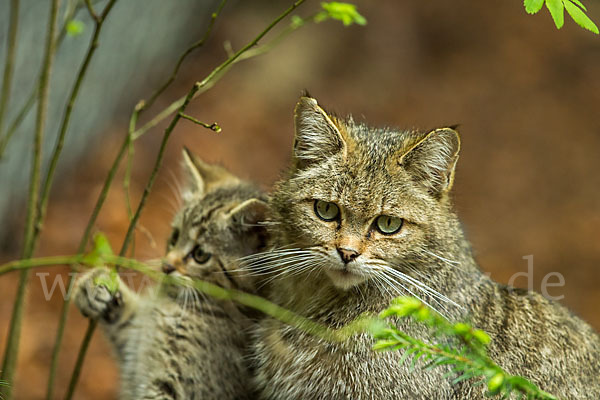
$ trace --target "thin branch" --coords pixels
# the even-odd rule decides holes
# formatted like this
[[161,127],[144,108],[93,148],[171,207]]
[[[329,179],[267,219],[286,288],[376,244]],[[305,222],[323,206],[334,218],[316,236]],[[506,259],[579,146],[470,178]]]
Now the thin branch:
[[170,76],[150,97],[148,101],[144,103],[143,109],[149,108],[154,102],[171,84],[176,78],[180,68],[183,62],[188,55],[196,49],[204,45],[207,39],[209,38],[216,20],[227,2],[227,0],[222,0],[216,11],[212,15],[207,29],[201,39],[194,43],[182,53],[177,62],[177,63]]
[[97,325],[97,320],[90,320],[83,339],[78,357],[76,361],[75,368],[73,372],[72,377],[70,381],[65,399],[71,399],[75,390],[78,379],[80,375],[84,359],[86,353],[93,334]]
[[[168,139],[181,117],[180,113],[184,112],[190,102],[200,91],[204,91],[215,82],[211,82],[218,77],[220,73],[227,69],[236,59],[246,51],[257,44],[260,39],[265,35],[279,22],[306,0],[298,0],[275,20],[264,30],[256,37],[233,56],[229,58],[215,69],[205,78],[201,81],[194,84],[192,88],[184,98],[177,102],[180,105],[171,112],[178,111],[165,131],[163,137],[151,175],[147,183],[135,214],[131,221],[119,254],[123,256],[126,252],[131,240],[136,225],[151,189],[160,167]],[[84,360],[86,351],[92,336],[94,329],[91,322],[88,328],[89,334],[83,342],[78,355],[78,360],[70,380],[69,387],[75,388],[78,379],[81,366]],[[128,141],[133,141],[142,134],[136,136],[135,132],[131,132],[131,123],[130,126],[130,131],[125,142],[120,151],[121,158],[128,146]],[[144,107],[144,102],[140,102],[131,117],[136,119],[140,112]],[[72,389],[65,398],[65,400],[70,400],[73,393]]]
[[101,19],[96,13],[94,9],[92,3],[91,5],[91,0],[85,0],[85,5],[91,17],[96,23],[97,24],[101,23]]
[[[194,279],[191,285],[196,289],[205,294],[217,299],[233,301],[260,311],[267,315],[325,340],[333,342],[341,342],[356,334],[368,332],[370,324],[376,319],[366,315],[360,317],[340,329],[333,329],[288,310],[259,296],[233,289],[226,289],[206,281]],[[149,266],[136,260],[114,255],[102,255],[96,262],[102,265],[116,265],[142,273],[148,276],[157,282],[188,286],[190,281],[164,274]],[[19,260],[0,265],[0,275],[13,271],[45,266],[49,267],[61,265],[75,265],[83,263],[90,259],[83,255],[61,256],[47,257],[25,260]],[[83,360],[80,353],[78,360]],[[75,369],[80,370],[81,364]]]
[[8,39],[8,44],[6,54],[6,58],[3,76],[2,91],[0,97],[0,132],[2,132],[4,117],[7,103],[10,97],[12,82],[13,69],[14,69],[18,27],[19,23],[19,0],[11,0],[10,11],[10,17]]
[[[95,22],[95,27],[86,55],[78,73],[66,106],[65,112],[47,173],[42,192],[42,196],[40,201],[35,234],[34,239],[34,244],[38,237],[45,219],[46,210],[55,172],[69,126],[73,109],[79,93],[81,86],[86,75],[91,61],[99,45],[98,40],[106,17],[110,12],[117,0],[110,0],[100,17],[96,15],[92,7],[90,0],[84,1]],[[59,353],[62,342],[70,299],[67,297],[61,313],[52,354],[46,396],[47,400],[51,399],[54,386]],[[68,288],[71,289],[75,283],[71,276],[68,283]]]
[[[34,242],[35,224],[37,216],[37,205],[40,187],[40,173],[42,157],[42,143],[44,134],[49,94],[49,81],[53,58],[56,47],[55,35],[58,11],[60,4],[60,0],[53,0],[51,4],[43,63],[44,67],[39,82],[39,95],[33,151],[32,168],[31,173],[27,211],[24,244],[22,258],[31,258],[34,248]],[[28,277],[28,271],[22,271],[13,310],[2,368],[2,379],[12,385],[4,388],[3,393],[9,398],[11,392],[19,345],[20,333],[24,304],[25,291]]]
[[[38,214],[38,220],[34,237],[34,243],[42,229],[41,225],[45,218],[48,199],[58,161],[62,151],[66,134],[68,130],[73,109],[81,87],[89,66],[98,46],[98,39],[106,17],[116,2],[116,0],[110,0],[105,9],[101,17],[98,17],[92,38],[91,38],[87,53],[78,73],[67,104],[54,151],[50,162],[43,188]],[[89,5],[89,0],[85,2]]]
[[182,112],[178,114],[183,118],[188,120],[205,128],[212,130],[212,131],[217,133],[221,132],[221,127],[215,122],[211,124],[208,124],[198,120],[197,119]]
[[[6,148],[10,140],[33,106],[38,96],[39,85],[35,85],[32,89],[26,101],[18,113],[9,126],[4,137],[0,134],[0,159],[3,157]],[[56,48],[59,49],[67,33],[67,26],[75,14],[82,6],[79,4],[71,10],[69,10],[69,14],[66,15],[64,24],[62,26],[56,42]],[[2,134],[1,127],[0,127],[0,132]]]
[[[196,94],[198,96],[211,88],[220,79],[230,66],[238,62],[261,54],[268,50],[254,52],[250,49],[255,46],[272,28],[306,0],[298,0],[280,16],[251,42],[239,51],[231,56],[223,63],[213,70],[209,76],[200,82],[200,88]],[[184,100],[184,96],[173,102],[148,122],[133,133],[133,140],[137,139],[148,131],[156,126],[179,108]],[[290,33],[299,27],[289,28],[284,32]],[[281,40],[281,36],[274,39],[275,44]],[[254,54],[246,56],[247,52]]]
[[[166,146],[171,134],[181,117],[178,112],[173,118],[171,122],[164,132],[162,141],[149,179],[146,185],[143,193],[135,213],[131,220],[119,254],[121,256],[125,255],[134,233],[137,222],[145,205],[147,198],[150,193],[159,170],[163,159]],[[198,89],[198,85],[196,83],[189,92],[180,108],[179,112],[183,113],[189,104]]]
[[[130,223],[133,218],[133,211],[131,203],[130,188],[131,178],[133,166],[133,160],[135,152],[134,143],[130,141],[128,148],[126,166],[125,172],[123,180],[123,187],[125,198],[126,208],[128,219]],[[134,258],[135,250],[135,235],[132,241],[130,256]]]

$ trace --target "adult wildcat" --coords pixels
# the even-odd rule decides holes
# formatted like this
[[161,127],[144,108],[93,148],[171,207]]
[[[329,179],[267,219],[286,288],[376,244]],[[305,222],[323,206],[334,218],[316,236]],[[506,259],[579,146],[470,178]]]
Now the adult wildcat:
[[[560,398],[579,399],[600,399],[600,339],[593,329],[560,305],[532,292],[510,288],[492,281],[479,270],[452,207],[449,196],[460,146],[458,133],[452,128],[437,129],[427,133],[374,128],[328,114],[311,97],[302,97],[295,109],[295,136],[292,165],[286,177],[276,184],[270,203],[270,225],[273,251],[258,255],[251,261],[277,274],[268,287],[268,297],[282,306],[334,328],[345,325],[364,312],[379,312],[398,294],[418,296],[451,320],[468,320],[491,335],[490,356],[510,373],[524,376]],[[263,399],[484,399],[486,389],[468,382],[453,387],[444,367],[424,371],[398,362],[404,351],[376,353],[371,350],[372,340],[367,334],[352,337],[343,343],[329,343],[271,318],[265,318],[257,329],[254,355],[257,371],[255,381]],[[413,337],[430,340],[429,332],[412,321],[401,321],[398,327]]]
[[[117,355],[121,374],[121,399],[243,399],[251,396],[250,375],[246,361],[247,335],[251,322],[235,304],[206,297],[191,288],[168,285],[162,287],[158,297],[150,292],[138,296],[121,281],[118,291],[113,294],[99,281],[110,273],[103,268],[92,270],[79,280],[74,301],[85,316],[98,319]],[[262,193],[252,185],[237,178],[220,167],[206,164],[185,150],[184,157],[189,183],[183,207],[175,217],[163,272],[179,276],[203,279],[224,287],[253,291],[253,278],[247,274],[240,274],[233,270],[240,268],[237,259],[263,249],[266,238],[264,228],[256,223],[263,219],[266,207]]]

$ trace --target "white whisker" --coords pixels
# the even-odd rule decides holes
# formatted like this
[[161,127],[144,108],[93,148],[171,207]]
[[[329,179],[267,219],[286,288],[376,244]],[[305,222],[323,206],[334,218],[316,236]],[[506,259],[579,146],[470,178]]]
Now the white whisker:
[[460,262],[448,259],[443,257],[428,250],[424,248],[421,248],[421,250],[428,254],[445,262],[449,264],[458,265],[460,265]]

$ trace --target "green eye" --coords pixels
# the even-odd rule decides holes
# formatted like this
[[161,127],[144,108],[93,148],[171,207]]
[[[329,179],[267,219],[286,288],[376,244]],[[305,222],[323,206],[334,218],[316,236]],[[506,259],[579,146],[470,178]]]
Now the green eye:
[[207,252],[203,251],[200,246],[197,246],[192,250],[191,254],[195,262],[199,264],[203,264],[205,263],[211,258],[212,254]]
[[403,219],[401,218],[390,216],[384,215],[380,215],[375,221],[375,225],[378,231],[384,234],[389,235],[397,233],[401,228],[403,224]]
[[335,203],[319,200],[315,200],[314,207],[315,212],[318,217],[325,221],[332,221],[336,219],[339,215],[339,207]]

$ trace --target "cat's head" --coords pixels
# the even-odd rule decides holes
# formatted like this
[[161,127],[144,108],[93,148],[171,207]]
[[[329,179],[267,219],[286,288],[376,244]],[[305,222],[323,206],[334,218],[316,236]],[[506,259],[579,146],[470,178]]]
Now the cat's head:
[[[187,182],[183,197],[183,206],[176,215],[172,223],[172,231],[167,246],[167,252],[163,266],[163,272],[178,276],[202,279],[226,288],[234,288],[249,291],[253,291],[253,278],[248,274],[240,271],[239,258],[255,253],[264,249],[267,237],[266,228],[260,223],[264,220],[267,207],[263,193],[253,185],[234,176],[221,166],[207,164],[186,149],[183,153],[183,166]],[[177,292],[177,288],[173,287],[169,290]]]
[[277,183],[272,196],[272,225],[281,239],[279,244],[303,251],[312,262],[283,264],[288,268],[321,269],[335,286],[344,290],[370,280],[390,286],[407,278],[393,271],[407,272],[410,268],[428,269],[439,268],[437,261],[450,256],[454,242],[452,232],[458,223],[451,211],[448,193],[452,186],[460,144],[458,133],[452,128],[435,129],[429,132],[403,131],[387,128],[378,129],[354,122],[352,118],[339,118],[326,112],[312,97],[302,97],[295,108],[295,139],[293,148],[292,167],[287,178]]

